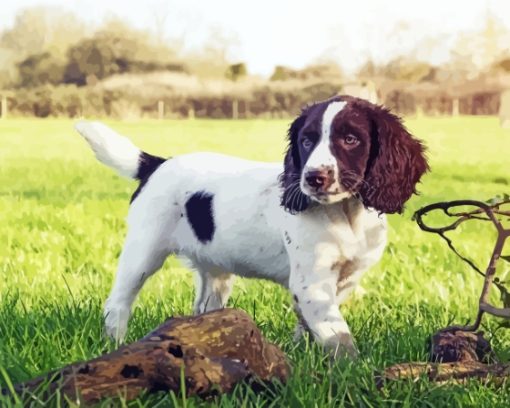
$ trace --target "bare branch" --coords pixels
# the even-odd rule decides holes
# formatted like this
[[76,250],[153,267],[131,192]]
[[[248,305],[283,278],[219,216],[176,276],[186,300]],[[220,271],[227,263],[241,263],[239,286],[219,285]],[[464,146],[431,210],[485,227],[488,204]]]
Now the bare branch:
[[[461,259],[465,262],[478,273],[484,277],[484,283],[479,302],[479,311],[474,325],[458,326],[452,326],[452,328],[465,331],[476,331],[479,327],[484,313],[488,313],[495,316],[510,319],[510,309],[506,308],[496,308],[488,303],[488,298],[491,285],[495,284],[500,291],[502,295],[506,293],[506,289],[498,279],[494,280],[494,276],[496,272],[497,263],[502,257],[502,251],[506,240],[510,235],[510,229],[504,228],[497,216],[509,216],[510,212],[501,210],[501,206],[510,203],[510,199],[506,196],[503,200],[489,204],[483,202],[471,200],[459,200],[448,202],[439,202],[424,207],[415,212],[413,218],[423,231],[436,233],[447,242],[448,247]],[[446,232],[453,231],[464,222],[472,219],[483,221],[491,221],[495,227],[498,233],[496,242],[489,262],[486,269],[485,273],[476,266],[474,262],[460,254],[454,246],[451,239],[445,235]],[[446,215],[453,218],[457,216],[457,220],[448,225],[441,227],[430,227],[424,222],[423,217],[433,210],[441,210]],[[456,207],[462,206],[472,206],[478,209],[471,211],[451,211]]]
[[480,309],[483,311],[498,317],[507,318],[505,319],[510,319],[510,308],[496,308],[492,306],[489,304],[483,302],[481,303],[480,304]]

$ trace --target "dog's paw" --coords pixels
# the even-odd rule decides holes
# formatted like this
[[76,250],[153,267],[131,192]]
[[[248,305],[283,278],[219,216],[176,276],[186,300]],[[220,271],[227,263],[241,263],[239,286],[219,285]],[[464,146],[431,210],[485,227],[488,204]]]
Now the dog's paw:
[[346,344],[348,345],[341,344],[335,351],[334,356],[333,354],[334,359],[345,358],[347,358],[351,360],[356,360],[359,356],[359,352],[357,348],[354,344]]
[[119,342],[121,342],[124,340],[127,330],[127,325],[129,318],[130,313],[129,309],[121,307],[115,307],[107,305],[104,310],[105,334],[110,337]]
[[342,334],[338,336],[335,336],[337,341],[335,342],[330,342],[325,346],[329,350],[331,357],[335,360],[348,358],[347,359],[355,360],[359,357],[359,352],[356,346],[352,335],[348,334]]

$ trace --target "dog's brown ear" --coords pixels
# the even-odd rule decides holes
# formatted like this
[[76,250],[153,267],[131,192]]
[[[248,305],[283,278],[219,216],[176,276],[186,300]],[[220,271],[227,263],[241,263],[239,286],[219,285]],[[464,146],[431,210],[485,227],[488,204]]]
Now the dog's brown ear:
[[365,176],[365,182],[359,191],[365,205],[383,213],[389,213],[402,212],[404,204],[416,190],[416,185],[424,173],[430,169],[424,153],[425,149],[421,142],[413,137],[402,124],[400,118],[393,114],[385,108],[379,106],[371,105],[368,114],[372,121],[371,150]]
[[303,211],[309,206],[310,202],[309,197],[303,194],[300,189],[299,184],[304,163],[301,163],[301,159],[299,151],[298,140],[298,136],[299,132],[304,125],[306,120],[306,115],[303,113],[295,119],[290,126],[288,133],[288,139],[289,143],[285,154],[284,163],[284,170],[280,177],[280,184],[283,190],[281,200],[281,204],[288,212],[295,213]]

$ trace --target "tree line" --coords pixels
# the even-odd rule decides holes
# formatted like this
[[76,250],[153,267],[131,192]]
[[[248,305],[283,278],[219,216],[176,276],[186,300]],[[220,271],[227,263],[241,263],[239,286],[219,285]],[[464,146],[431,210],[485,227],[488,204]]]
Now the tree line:
[[440,65],[433,65],[410,53],[385,62],[376,62],[370,58],[353,74],[348,75],[333,61],[316,63],[299,70],[277,65],[269,79],[263,79],[250,75],[249,68],[244,62],[231,62],[227,57],[228,39],[217,33],[202,50],[184,54],[178,40],[166,40],[154,34],[138,30],[119,20],[109,20],[96,29],[91,29],[74,15],[52,8],[40,7],[25,10],[18,15],[14,25],[0,34],[0,94],[7,97],[11,113],[19,115],[54,116],[108,115],[113,116],[161,116],[161,105],[164,117],[232,117],[234,112],[236,117],[277,116],[290,116],[295,114],[303,104],[342,92],[347,84],[374,84],[380,101],[402,113],[414,113],[419,110],[433,114],[447,114],[452,112],[492,114],[497,112],[500,92],[510,85],[510,52],[494,45],[509,37],[507,29],[489,15],[482,31],[461,35],[449,61]]

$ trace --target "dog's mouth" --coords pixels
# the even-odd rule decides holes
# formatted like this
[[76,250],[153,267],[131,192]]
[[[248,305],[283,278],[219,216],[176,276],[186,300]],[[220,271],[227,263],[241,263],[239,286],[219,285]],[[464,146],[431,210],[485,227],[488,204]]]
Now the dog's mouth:
[[342,191],[338,192],[322,192],[314,193],[313,195],[309,195],[310,198],[315,201],[322,204],[330,204],[342,201],[343,200],[352,196],[352,194],[348,191]]
[[320,204],[330,204],[339,202],[353,196],[353,192],[349,189],[345,187],[337,177],[335,177],[327,182],[324,186],[318,186],[316,187],[311,185],[306,181],[305,177],[301,177],[300,184],[299,186],[302,193],[313,201]]
[[342,201],[343,200],[352,196],[351,192],[340,187],[332,190],[326,191],[311,191],[311,189],[304,187],[306,188],[301,188],[302,193],[307,196],[312,200],[318,203],[323,204],[330,204]]

